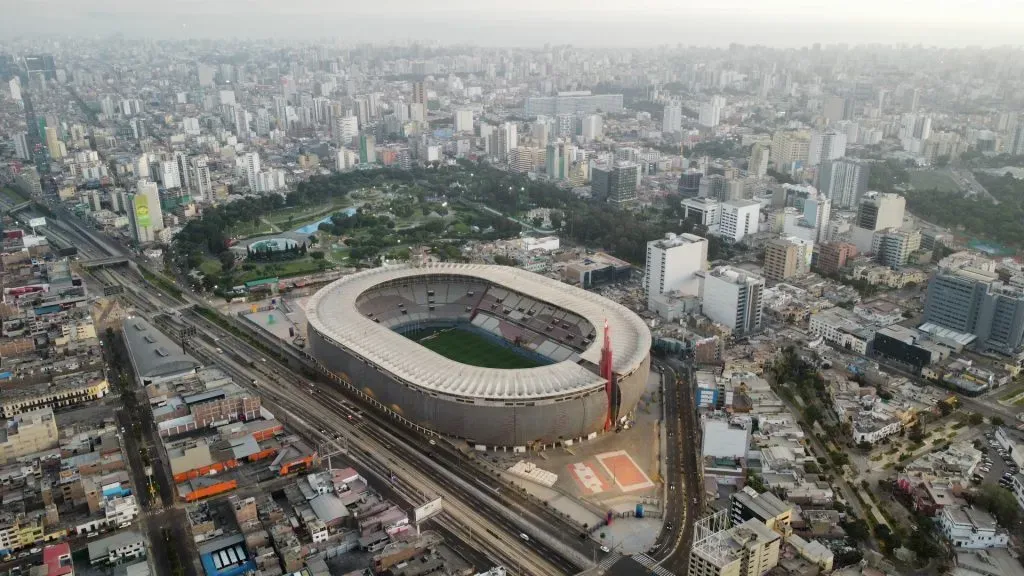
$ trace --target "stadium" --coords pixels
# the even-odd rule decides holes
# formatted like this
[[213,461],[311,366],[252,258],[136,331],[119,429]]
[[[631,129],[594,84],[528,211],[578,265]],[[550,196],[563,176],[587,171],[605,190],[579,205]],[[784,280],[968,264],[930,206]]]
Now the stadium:
[[309,352],[325,367],[420,427],[486,447],[538,447],[589,438],[620,425],[634,409],[646,385],[650,364],[651,334],[642,320],[628,309],[601,296],[513,267],[461,264],[434,264],[426,266],[386,266],[347,276],[328,285],[311,297],[306,307]]

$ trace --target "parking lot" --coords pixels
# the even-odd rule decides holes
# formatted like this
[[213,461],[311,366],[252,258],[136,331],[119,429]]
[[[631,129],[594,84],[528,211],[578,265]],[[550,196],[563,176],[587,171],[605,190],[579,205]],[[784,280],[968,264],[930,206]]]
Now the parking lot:
[[[1008,456],[1004,457],[1000,452],[1001,449],[993,437],[993,431],[989,430],[981,440],[984,444],[983,451],[985,460],[976,470],[974,480],[978,483],[988,483],[1008,485],[1008,480],[1004,482],[1005,474],[1014,474],[1019,471],[1016,465]],[[988,467],[988,472],[982,469]]]

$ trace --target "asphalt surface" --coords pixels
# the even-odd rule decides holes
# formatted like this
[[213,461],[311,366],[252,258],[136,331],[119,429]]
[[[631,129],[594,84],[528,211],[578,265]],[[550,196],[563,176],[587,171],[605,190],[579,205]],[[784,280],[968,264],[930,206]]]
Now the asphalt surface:
[[672,481],[677,481],[675,490],[670,490],[666,519],[673,524],[673,530],[664,529],[665,543],[656,552],[655,557],[663,561],[662,566],[675,574],[682,575],[687,573],[695,522],[703,515],[703,479],[700,473],[701,433],[697,423],[694,396],[694,368],[692,364],[672,359],[663,365],[666,382],[665,406],[667,430],[672,434],[668,439],[668,458]]

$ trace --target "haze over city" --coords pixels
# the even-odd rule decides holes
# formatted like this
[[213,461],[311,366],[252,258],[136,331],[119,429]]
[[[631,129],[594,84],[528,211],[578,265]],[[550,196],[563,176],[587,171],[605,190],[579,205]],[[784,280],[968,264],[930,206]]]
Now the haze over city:
[[798,0],[692,2],[583,0],[329,2],[325,0],[187,0],[172,2],[0,0],[0,560],[0,576],[1024,576],[1024,103],[1024,4],[995,0],[872,0],[827,4]]

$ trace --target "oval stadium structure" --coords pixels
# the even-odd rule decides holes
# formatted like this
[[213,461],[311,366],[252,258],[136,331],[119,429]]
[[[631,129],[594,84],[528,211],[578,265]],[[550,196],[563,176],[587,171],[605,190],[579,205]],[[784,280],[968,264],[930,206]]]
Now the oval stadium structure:
[[[387,266],[340,278],[317,292],[307,303],[309,351],[324,367],[411,422],[439,433],[489,447],[536,447],[586,438],[616,426],[634,409],[645,388],[650,366],[651,335],[645,323],[628,309],[605,298],[546,277],[512,267],[462,264],[435,264],[423,266]],[[610,347],[605,345],[605,333],[609,334]]]

